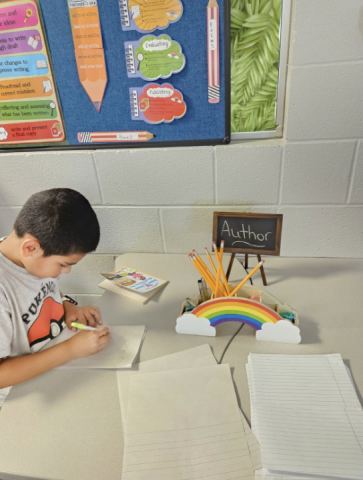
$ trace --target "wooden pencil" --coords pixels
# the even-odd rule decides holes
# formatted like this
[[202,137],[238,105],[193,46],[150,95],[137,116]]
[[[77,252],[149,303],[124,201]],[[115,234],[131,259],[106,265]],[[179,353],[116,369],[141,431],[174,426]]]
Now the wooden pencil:
[[229,295],[230,296],[234,296],[235,294],[248,280],[263,264],[265,261],[266,260],[262,260],[240,283]]
[[[219,253],[216,245],[214,241],[213,243],[213,249],[214,249],[217,260],[220,266],[220,273],[222,276],[223,281],[222,284],[223,284],[224,281],[224,288],[226,292],[227,296],[229,296],[230,290],[229,292],[228,282],[226,278],[221,260],[221,256]],[[223,257],[223,253],[222,251],[222,255]]]
[[216,281],[213,275],[200,257],[193,249],[193,256],[198,263],[202,272],[204,272],[203,278],[208,279],[209,283],[209,284],[213,286],[212,291],[214,292]]
[[200,274],[204,279],[208,286],[211,290],[212,291],[213,291],[213,287],[209,282],[204,276],[204,272],[201,270],[199,265],[196,259],[190,254],[188,255],[193,264]]

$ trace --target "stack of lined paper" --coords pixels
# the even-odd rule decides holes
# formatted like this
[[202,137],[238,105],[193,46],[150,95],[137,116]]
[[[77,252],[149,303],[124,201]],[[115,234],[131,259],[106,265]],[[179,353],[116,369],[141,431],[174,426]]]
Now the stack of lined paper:
[[209,346],[206,345],[142,363],[130,370],[117,372],[124,430],[125,444],[122,479],[127,480],[148,479],[146,480],[200,480],[255,480],[254,471],[261,467],[258,444],[247,423],[239,410],[229,367],[228,365],[217,365]]
[[263,468],[255,475],[270,480],[304,478],[347,479],[363,480],[363,411],[356,394],[349,372],[339,354],[325,355],[264,355],[250,354],[247,367],[251,401],[252,429],[260,444]]

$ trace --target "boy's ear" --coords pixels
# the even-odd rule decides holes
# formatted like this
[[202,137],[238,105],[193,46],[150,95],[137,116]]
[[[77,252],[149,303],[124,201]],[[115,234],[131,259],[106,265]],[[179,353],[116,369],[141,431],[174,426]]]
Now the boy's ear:
[[43,256],[43,250],[41,249],[39,241],[34,237],[30,235],[27,235],[24,239],[21,244],[21,252],[24,257],[38,257]]

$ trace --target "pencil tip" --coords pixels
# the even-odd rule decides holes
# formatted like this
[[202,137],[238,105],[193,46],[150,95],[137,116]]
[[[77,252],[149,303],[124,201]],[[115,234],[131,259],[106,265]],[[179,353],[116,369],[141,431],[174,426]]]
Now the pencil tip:
[[97,111],[100,112],[101,106],[102,106],[102,102],[93,102],[93,104]]

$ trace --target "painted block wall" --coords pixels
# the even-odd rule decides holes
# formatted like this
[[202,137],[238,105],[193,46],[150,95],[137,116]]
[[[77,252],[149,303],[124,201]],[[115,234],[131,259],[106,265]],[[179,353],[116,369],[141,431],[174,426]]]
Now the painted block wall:
[[77,295],[79,300],[88,301],[90,296],[102,293],[97,287],[99,271],[112,269],[115,255],[127,252],[181,253],[210,244],[213,210],[284,213],[281,255],[301,257],[340,257],[363,258],[363,0],[306,0],[295,2],[293,9],[291,43],[288,70],[288,88],[284,140],[237,143],[229,146],[138,150],[116,150],[49,153],[0,154],[0,236],[8,233],[21,206],[33,192],[52,187],[69,187],[81,191],[92,202],[101,223],[102,239],[96,254],[89,255],[61,282],[63,291]]

